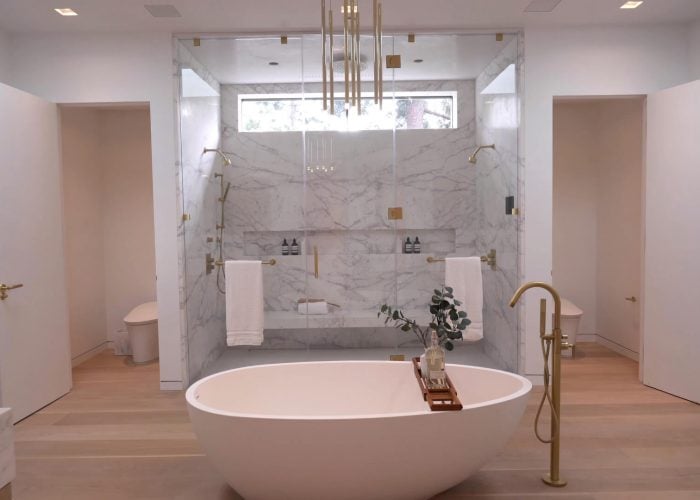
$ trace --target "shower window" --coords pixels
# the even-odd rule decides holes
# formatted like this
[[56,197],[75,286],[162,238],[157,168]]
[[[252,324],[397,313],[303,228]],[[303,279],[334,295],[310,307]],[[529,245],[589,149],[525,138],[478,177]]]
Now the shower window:
[[359,116],[353,109],[346,118],[344,98],[334,98],[334,114],[330,115],[322,106],[322,95],[318,93],[296,94],[239,94],[239,113],[242,132],[328,131],[414,129],[449,129],[457,127],[457,91],[441,92],[396,92],[393,100],[387,100],[381,110],[372,97],[362,98],[362,112]]

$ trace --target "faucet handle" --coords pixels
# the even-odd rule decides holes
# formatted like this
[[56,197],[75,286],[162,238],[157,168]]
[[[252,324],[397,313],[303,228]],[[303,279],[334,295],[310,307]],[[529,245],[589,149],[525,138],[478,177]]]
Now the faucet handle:
[[561,349],[564,350],[569,349],[573,349],[574,347],[574,345],[567,342],[562,342],[561,345]]

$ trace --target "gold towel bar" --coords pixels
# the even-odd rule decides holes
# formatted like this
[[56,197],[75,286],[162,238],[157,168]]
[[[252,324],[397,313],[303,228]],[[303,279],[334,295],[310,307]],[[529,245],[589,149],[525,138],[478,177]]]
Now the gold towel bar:
[[[485,256],[481,256],[480,259],[481,261],[486,263],[493,269],[495,269],[497,260],[496,259],[496,249],[491,249]],[[446,258],[437,258],[430,256],[426,259],[428,263],[433,263],[444,262]]]
[[[263,260],[261,261],[263,265],[268,265],[272,266],[276,265],[277,262],[275,258],[268,260]],[[223,266],[225,262],[218,260],[214,263],[218,266]]]

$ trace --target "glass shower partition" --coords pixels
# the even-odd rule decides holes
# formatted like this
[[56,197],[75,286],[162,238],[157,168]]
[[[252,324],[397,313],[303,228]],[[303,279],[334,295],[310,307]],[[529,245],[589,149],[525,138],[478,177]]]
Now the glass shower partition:
[[[308,257],[306,299],[310,301],[326,300],[330,314],[322,315],[308,315],[308,339],[311,348],[396,347],[396,334],[394,330],[382,328],[377,313],[381,304],[396,304],[396,256],[397,248],[394,222],[388,218],[388,209],[395,206],[394,113],[391,75],[385,73],[383,104],[375,103],[373,67],[374,38],[362,35],[359,44],[360,85],[352,86],[351,70],[346,82],[342,34],[334,37],[335,50],[327,58],[327,109],[324,110],[322,74],[321,36],[309,35],[304,37],[304,95],[306,116],[304,186],[304,250]],[[384,37],[384,46],[391,48],[392,37]],[[331,66],[333,82],[333,98],[331,102]]]

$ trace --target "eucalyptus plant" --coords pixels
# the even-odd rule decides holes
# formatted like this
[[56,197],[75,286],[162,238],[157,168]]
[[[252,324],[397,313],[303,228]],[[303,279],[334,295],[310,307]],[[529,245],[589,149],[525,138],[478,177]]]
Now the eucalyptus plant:
[[382,314],[385,318],[384,323],[386,325],[393,321],[393,326],[405,332],[413,332],[426,349],[429,344],[432,330],[437,332],[439,344],[443,346],[446,350],[450,351],[455,347],[452,341],[463,339],[463,332],[472,321],[468,319],[466,311],[461,308],[462,302],[454,299],[453,288],[442,285],[441,289],[434,290],[429,307],[432,318],[427,328],[420,326],[416,321],[406,317],[402,310],[394,308],[386,304],[382,305],[377,315],[378,319]]

